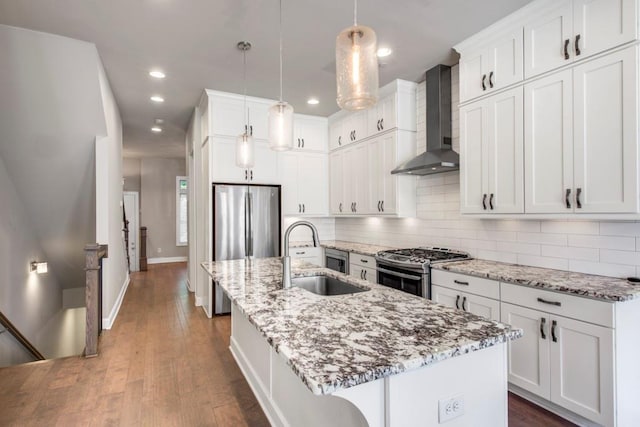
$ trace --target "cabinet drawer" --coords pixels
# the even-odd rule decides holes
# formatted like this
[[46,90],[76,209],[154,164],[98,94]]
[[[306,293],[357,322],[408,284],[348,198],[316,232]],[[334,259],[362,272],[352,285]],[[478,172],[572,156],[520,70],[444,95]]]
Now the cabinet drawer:
[[592,323],[612,328],[615,326],[614,321],[614,304],[557,292],[548,291],[524,286],[501,283],[501,291],[502,301],[542,311]]
[[369,256],[360,254],[353,252],[349,254],[350,265],[355,265],[361,267],[375,269],[376,267],[376,262],[374,257]]
[[322,266],[323,252],[323,247],[303,247],[297,248],[293,247],[295,248],[290,248],[290,257],[293,259],[301,259],[314,264]]
[[432,284],[441,286],[460,291],[494,299],[500,299],[500,286],[499,282],[487,279],[433,269],[431,273],[431,280]]

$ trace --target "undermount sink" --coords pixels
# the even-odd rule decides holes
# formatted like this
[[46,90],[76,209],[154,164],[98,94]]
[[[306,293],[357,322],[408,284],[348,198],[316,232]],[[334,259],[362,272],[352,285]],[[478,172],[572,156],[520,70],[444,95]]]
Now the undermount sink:
[[368,290],[339,280],[331,277],[323,276],[311,276],[305,277],[294,278],[291,280],[292,286],[301,288],[318,295],[327,296],[343,295],[364,292]]

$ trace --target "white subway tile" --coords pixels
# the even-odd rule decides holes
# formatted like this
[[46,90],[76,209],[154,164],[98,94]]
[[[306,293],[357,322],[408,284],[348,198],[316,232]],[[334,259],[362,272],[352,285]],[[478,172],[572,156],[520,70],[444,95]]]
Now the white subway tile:
[[529,243],[535,243],[553,245],[567,245],[567,236],[560,234],[533,233],[528,232],[518,232],[517,237],[518,241]]
[[537,256],[532,255],[518,254],[517,258],[518,260],[518,264],[554,269],[563,270],[567,270],[569,262],[565,259]]
[[623,251],[606,249],[600,249],[600,261],[602,262],[614,264],[622,264],[629,265],[640,266],[640,252]]
[[507,242],[497,242],[497,251],[500,251],[510,253],[519,254],[540,255],[541,252],[540,245],[534,244],[521,243]]
[[611,249],[626,250],[635,251],[635,238],[633,237],[598,236],[574,235],[570,235],[568,238],[568,244],[569,246]]
[[473,248],[479,249],[496,250],[497,242],[493,241],[482,240],[474,239],[460,239],[460,242],[463,246]]
[[571,260],[569,264],[569,270],[583,273],[615,277],[626,277],[633,276],[636,272],[636,267],[632,266],[602,263],[598,263],[586,261],[581,261]]
[[541,248],[541,255],[543,256],[578,260],[597,261],[599,260],[599,250],[594,248],[582,248],[562,246],[543,245]]
[[617,236],[640,236],[640,222],[600,222],[600,235]]
[[576,234],[591,234],[595,235],[599,234],[599,222],[583,221],[545,221],[541,223],[541,232],[546,233]]
[[640,251],[640,237],[637,237],[636,240],[636,251]]
[[513,253],[508,253],[496,251],[482,250],[477,250],[476,258],[508,263],[517,264],[517,254]]
[[491,240],[502,241],[515,242],[517,239],[517,233],[514,231],[499,231],[481,230],[477,232],[477,239]]

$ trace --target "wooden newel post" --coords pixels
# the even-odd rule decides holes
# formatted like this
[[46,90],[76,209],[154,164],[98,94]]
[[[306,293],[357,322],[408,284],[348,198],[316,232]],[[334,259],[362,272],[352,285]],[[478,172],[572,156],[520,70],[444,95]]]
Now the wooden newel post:
[[139,261],[140,265],[140,271],[147,271],[147,255],[146,253],[147,227],[142,226],[144,227],[140,227],[140,257]]
[[107,249],[107,245],[91,244],[85,245],[85,261],[86,283],[85,293],[86,311],[86,328],[85,351],[85,357],[92,357],[97,356],[98,344],[98,338],[101,328],[101,307],[102,303],[101,286],[101,258],[108,256]]

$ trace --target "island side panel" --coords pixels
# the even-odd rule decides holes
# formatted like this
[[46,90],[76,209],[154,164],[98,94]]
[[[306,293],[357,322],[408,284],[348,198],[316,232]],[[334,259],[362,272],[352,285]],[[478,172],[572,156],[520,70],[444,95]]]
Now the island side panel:
[[445,360],[423,368],[387,378],[388,407],[387,411],[388,425],[393,426],[415,425],[416,421],[421,425],[439,425],[439,401],[460,397],[463,402],[463,415],[445,422],[447,427],[473,426],[478,427],[492,427],[507,426],[507,351],[506,344],[499,344],[488,348]]

